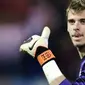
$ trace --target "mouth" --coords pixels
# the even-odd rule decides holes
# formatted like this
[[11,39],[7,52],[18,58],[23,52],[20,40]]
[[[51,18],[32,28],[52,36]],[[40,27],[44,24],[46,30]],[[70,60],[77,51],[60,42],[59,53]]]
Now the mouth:
[[78,33],[74,33],[76,34],[72,35],[72,37],[78,37],[76,38],[80,37],[83,37],[85,35]]
[[76,34],[72,35],[72,38],[76,41],[80,41],[84,36],[85,35],[78,33],[74,33]]

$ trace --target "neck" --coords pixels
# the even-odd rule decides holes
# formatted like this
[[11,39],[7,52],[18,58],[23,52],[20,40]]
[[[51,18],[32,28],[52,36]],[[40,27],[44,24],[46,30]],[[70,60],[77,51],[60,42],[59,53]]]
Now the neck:
[[79,53],[81,60],[85,55],[85,45],[77,47],[77,49]]

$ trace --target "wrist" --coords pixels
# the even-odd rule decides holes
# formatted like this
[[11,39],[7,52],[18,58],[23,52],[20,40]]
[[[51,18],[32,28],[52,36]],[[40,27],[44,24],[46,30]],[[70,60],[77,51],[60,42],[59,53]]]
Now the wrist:
[[40,65],[42,66],[48,62],[54,59],[55,59],[55,57],[51,51],[52,50],[47,50],[45,51],[39,55],[38,54],[37,59]]

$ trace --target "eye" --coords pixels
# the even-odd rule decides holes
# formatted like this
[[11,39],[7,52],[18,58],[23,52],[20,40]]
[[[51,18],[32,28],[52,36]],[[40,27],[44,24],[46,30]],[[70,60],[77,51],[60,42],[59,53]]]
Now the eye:
[[75,20],[74,19],[70,19],[69,18],[68,23],[73,24],[75,23]]
[[85,19],[80,19],[80,23],[83,24],[85,24]]

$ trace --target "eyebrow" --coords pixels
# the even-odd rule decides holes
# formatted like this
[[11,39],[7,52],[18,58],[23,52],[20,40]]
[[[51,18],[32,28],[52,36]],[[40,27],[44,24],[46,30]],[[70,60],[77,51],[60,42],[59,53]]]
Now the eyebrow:
[[85,18],[80,18],[82,19],[78,19],[81,20],[85,20]]
[[75,21],[75,19],[67,19],[67,21]]
[[[81,18],[78,20],[85,20],[85,18]],[[72,18],[70,19],[66,19],[69,20],[76,20]]]
[[[67,19],[67,21],[73,21],[71,20],[75,21],[75,19],[71,18],[73,19]],[[85,19],[85,18],[80,18],[79,21],[84,21]]]

